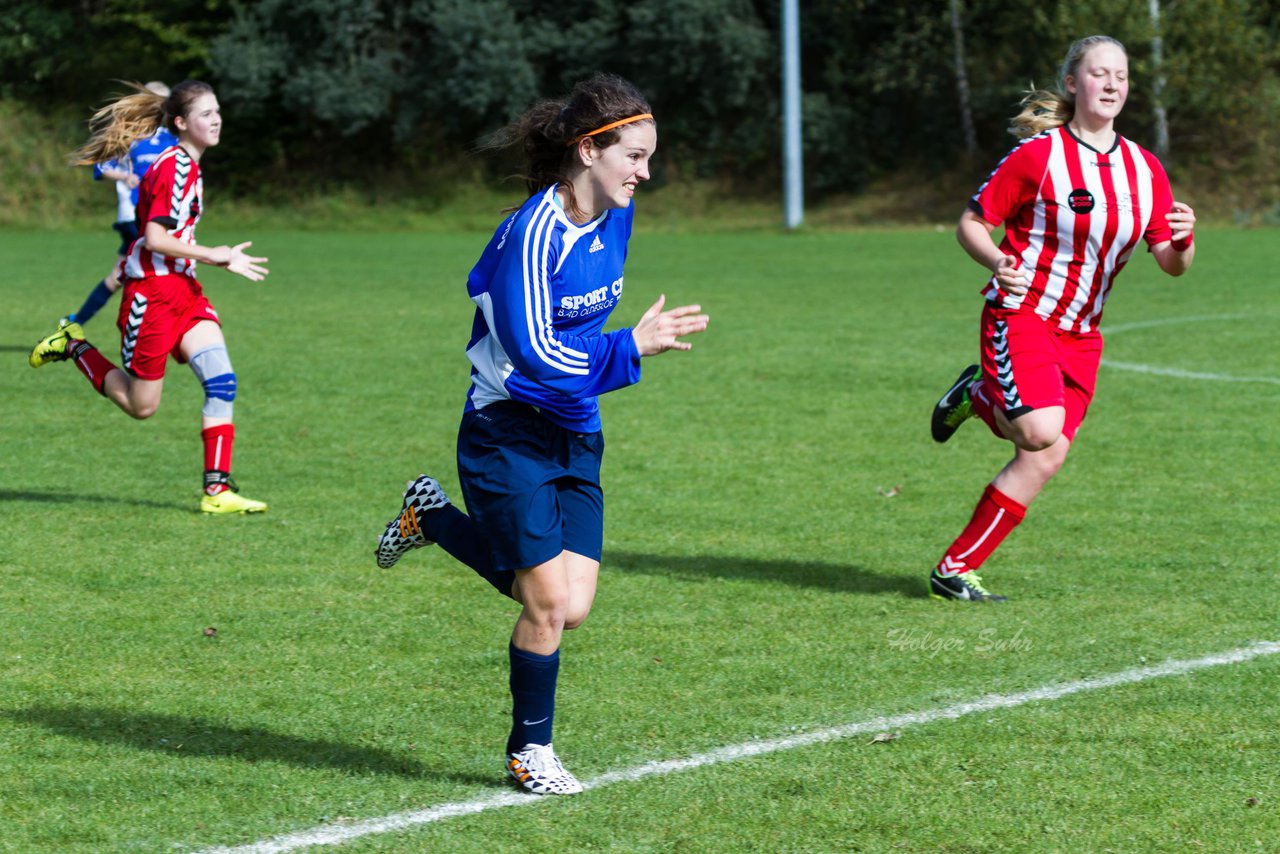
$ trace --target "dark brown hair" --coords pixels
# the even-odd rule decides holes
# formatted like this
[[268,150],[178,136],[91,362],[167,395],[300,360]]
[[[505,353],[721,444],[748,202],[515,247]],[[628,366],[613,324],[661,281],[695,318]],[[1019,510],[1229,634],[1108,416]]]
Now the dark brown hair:
[[[579,213],[571,184],[567,180],[568,168],[576,156],[576,141],[583,135],[606,125],[651,111],[650,105],[636,87],[619,76],[598,72],[591,77],[576,84],[567,97],[542,100],[509,125],[500,131],[483,147],[490,149],[520,149],[524,159],[523,179],[530,194],[559,182],[566,196],[566,208],[572,213]],[[597,147],[605,148],[618,142],[622,127],[591,137]]]

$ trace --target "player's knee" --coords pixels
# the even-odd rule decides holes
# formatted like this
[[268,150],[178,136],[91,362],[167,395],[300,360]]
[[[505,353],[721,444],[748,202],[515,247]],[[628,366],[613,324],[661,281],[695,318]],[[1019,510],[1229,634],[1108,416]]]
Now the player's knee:
[[1036,452],[1045,450],[1052,447],[1062,435],[1060,431],[1055,432],[1051,430],[1031,430],[1020,434],[1015,441],[1017,445],[1025,450]]
[[566,615],[563,627],[566,630],[573,630],[579,628],[586,620],[589,613],[589,609],[580,609],[576,610],[570,610]]
[[1026,451],[1039,452],[1052,447],[1062,437],[1063,421],[1049,413],[1031,412],[1009,422],[1013,434],[1011,438],[1016,445]]
[[149,418],[155,414],[159,408],[159,401],[144,401],[146,402],[135,403],[125,411],[136,420],[144,420]]
[[567,599],[563,602],[557,602],[543,612],[541,616],[543,621],[547,628],[557,631],[562,631],[567,627],[569,610]]
[[532,621],[541,628],[558,633],[568,627],[569,607],[569,601],[567,594],[563,596],[554,595],[538,597],[538,601],[533,603],[526,601],[525,606],[525,612]]
[[202,411],[203,415],[210,418],[229,419],[233,418],[233,403],[236,397],[237,383],[225,345],[215,344],[196,353],[189,360],[192,369],[201,383],[205,393],[205,401]]
[[1024,471],[1032,472],[1043,483],[1047,482],[1060,470],[1064,463],[1071,444],[1066,441],[1058,441],[1047,448],[1036,449],[1031,453],[1022,455],[1023,465],[1029,467]]

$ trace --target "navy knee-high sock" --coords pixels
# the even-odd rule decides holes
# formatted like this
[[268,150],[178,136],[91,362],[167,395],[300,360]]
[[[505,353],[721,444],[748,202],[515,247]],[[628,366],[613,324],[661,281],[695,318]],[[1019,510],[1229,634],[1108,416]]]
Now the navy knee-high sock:
[[547,745],[551,743],[559,660],[559,649],[549,655],[542,655],[519,649],[512,642],[509,646],[510,672],[509,683],[513,701],[512,712],[513,725],[507,744],[507,753],[517,752],[527,744]]
[[444,507],[419,513],[419,522],[425,535],[436,542],[449,554],[470,568],[502,594],[511,598],[515,574],[510,571],[503,572],[495,570],[491,556],[478,527],[470,517],[449,503]]
[[89,321],[107,302],[112,295],[112,291],[108,289],[105,279],[98,283],[90,293],[83,304],[74,315],[75,322],[83,325]]

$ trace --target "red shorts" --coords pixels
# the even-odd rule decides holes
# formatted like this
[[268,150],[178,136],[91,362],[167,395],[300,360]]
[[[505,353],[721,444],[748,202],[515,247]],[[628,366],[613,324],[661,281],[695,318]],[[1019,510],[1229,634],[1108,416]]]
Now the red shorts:
[[218,315],[204,295],[201,285],[195,279],[181,275],[165,275],[135,280],[126,278],[117,323],[122,335],[121,352],[122,367],[140,380],[157,380],[163,378],[167,359],[170,354],[180,363],[186,361],[179,351],[181,339],[196,323],[207,320],[219,323]]
[[1063,436],[1073,439],[1093,397],[1103,345],[1102,335],[1096,331],[1081,333],[1064,331],[1052,326],[1033,312],[1005,309],[987,303],[983,311],[980,327],[982,376],[985,391],[1010,420],[1034,409],[1062,406],[1065,410]]

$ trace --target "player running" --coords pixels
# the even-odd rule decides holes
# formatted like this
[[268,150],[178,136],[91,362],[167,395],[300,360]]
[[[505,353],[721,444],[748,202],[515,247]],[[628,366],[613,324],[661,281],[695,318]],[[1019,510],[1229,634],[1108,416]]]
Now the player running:
[[[1062,465],[1092,398],[1103,345],[1098,326],[1113,282],[1141,241],[1145,241],[1163,272],[1178,277],[1193,264],[1195,214],[1188,205],[1174,200],[1165,171],[1155,156],[1113,130],[1129,91],[1127,52],[1116,39],[1096,34],[1073,43],[1063,63],[1057,91],[1029,94],[1011,130],[1023,140],[1004,158],[973,197],[957,228],[957,239],[972,258],[994,273],[983,291],[985,301],[980,324],[981,364],[967,367],[934,408],[931,435],[945,443],[965,420],[976,415],[998,436],[1014,443],[1014,457],[986,488],[967,525],[930,574],[930,592],[936,598],[975,601],[1005,601],[985,589],[976,571],[1023,518],[1030,503]],[[1006,233],[997,248],[990,233],[1003,223]]]
[[121,157],[135,140],[151,134],[164,122],[177,134],[178,143],[161,154],[139,185],[138,221],[143,232],[130,246],[123,264],[124,294],[117,322],[122,338],[119,368],[86,340],[80,324],[63,320],[56,331],[37,343],[28,360],[33,368],[71,358],[97,391],[137,420],[150,417],[159,408],[167,357],[189,364],[206,392],[201,421],[204,452],[204,491],[199,510],[213,514],[263,512],[267,504],[240,495],[230,476],[234,437],[233,408],[237,385],[218,317],[195,276],[197,261],[221,266],[254,282],[267,276],[266,259],[245,254],[250,243],[209,247],[196,244],[195,228],[203,211],[202,183],[199,162],[205,151],[219,142],[222,122],[218,101],[210,85],[189,79],[175,86],[167,99],[135,85],[137,91],[108,105],[94,115],[92,137],[76,154],[81,166]]
[[[139,236],[136,214],[138,199],[138,186],[150,167],[164,151],[178,143],[178,139],[162,124],[155,132],[134,142],[123,157],[92,165],[94,180],[108,179],[115,182],[117,198],[117,217],[112,227],[121,237],[119,257],[109,273],[91,291],[79,309],[65,318],[69,322],[75,322],[83,326],[97,314],[120,287],[119,262],[124,259],[132,242]],[[166,98],[170,93],[169,87],[162,82],[154,81],[144,85],[147,90]]]
[[477,306],[468,349],[472,381],[457,437],[457,466],[469,516],[452,505],[436,481],[424,474],[408,485],[401,512],[381,534],[376,555],[379,566],[390,567],[409,549],[436,543],[522,607],[509,643],[512,726],[506,747],[506,771],[520,787],[535,794],[573,794],[583,786],[564,768],[551,745],[561,633],[583,624],[594,600],[602,551],[604,500],[599,476],[604,445],[597,396],[639,382],[642,357],[691,347],[680,338],[704,330],[709,320],[697,305],[664,310],[664,296],[648,309],[634,328],[603,332],[604,324],[623,295],[623,268],[632,227],[634,191],[646,179],[658,136],[648,103],[632,85],[615,76],[597,75],[577,85],[567,99],[542,101],[506,130],[500,144],[518,146],[526,154],[528,200],[498,227],[467,280],[468,295]]

